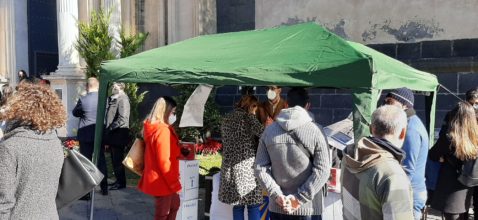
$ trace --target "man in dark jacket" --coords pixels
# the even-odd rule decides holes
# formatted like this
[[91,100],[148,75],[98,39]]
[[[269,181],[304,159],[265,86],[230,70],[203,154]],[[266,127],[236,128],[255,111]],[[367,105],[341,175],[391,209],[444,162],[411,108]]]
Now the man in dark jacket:
[[[75,107],[72,112],[74,116],[80,119],[78,131],[77,138],[80,144],[80,153],[92,161],[92,156],[94,148],[95,129],[97,112],[98,94],[99,83],[97,79],[93,77],[90,78],[88,78],[87,85],[87,94],[79,99]],[[99,158],[98,167],[105,176],[101,183],[101,188],[103,196],[108,194],[107,185],[107,172],[104,151],[101,147]],[[84,199],[88,199],[85,196]]]
[[128,96],[124,93],[125,83],[113,83],[112,90],[112,94],[108,99],[105,134],[105,143],[110,149],[114,173],[116,178],[116,182],[112,184],[111,190],[118,190],[126,187],[126,182],[125,169],[122,163],[125,147],[130,141],[129,128],[130,104]]
[[258,118],[261,123],[265,126],[267,126],[273,123],[276,119],[281,110],[287,107],[287,103],[286,102],[281,96],[281,87],[275,86],[268,86],[267,97],[269,99],[263,102],[258,106],[257,115]]

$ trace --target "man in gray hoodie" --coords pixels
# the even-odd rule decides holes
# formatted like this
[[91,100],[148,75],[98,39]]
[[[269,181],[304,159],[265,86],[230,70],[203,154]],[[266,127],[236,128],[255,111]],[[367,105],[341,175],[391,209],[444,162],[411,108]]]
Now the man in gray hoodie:
[[282,219],[320,219],[323,205],[323,188],[329,177],[331,167],[327,142],[325,137],[319,126],[314,123],[307,110],[310,106],[308,92],[302,88],[292,88],[287,95],[288,108],[281,110],[275,122],[266,128],[260,140],[255,161],[255,174],[263,188],[267,190],[270,198],[269,208],[271,220]]

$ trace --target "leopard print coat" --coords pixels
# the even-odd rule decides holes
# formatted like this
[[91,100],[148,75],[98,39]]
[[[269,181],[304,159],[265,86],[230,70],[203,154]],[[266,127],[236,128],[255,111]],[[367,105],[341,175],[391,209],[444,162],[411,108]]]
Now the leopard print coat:
[[263,202],[262,192],[259,184],[254,175],[254,169],[253,169],[257,148],[259,138],[262,133],[264,128],[254,115],[248,113],[241,109],[236,109],[235,111],[227,115],[223,120],[221,127],[223,146],[223,156],[221,172],[221,178],[219,190],[219,200],[224,203],[232,205],[250,205],[259,204]]

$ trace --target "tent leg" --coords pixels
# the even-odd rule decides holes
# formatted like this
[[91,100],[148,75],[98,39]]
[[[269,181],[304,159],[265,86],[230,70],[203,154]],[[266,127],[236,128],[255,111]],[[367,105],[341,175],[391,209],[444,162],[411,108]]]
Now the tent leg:
[[91,197],[90,210],[90,215],[89,219],[92,220],[93,220],[94,210],[95,193],[95,191],[94,189],[91,193]]

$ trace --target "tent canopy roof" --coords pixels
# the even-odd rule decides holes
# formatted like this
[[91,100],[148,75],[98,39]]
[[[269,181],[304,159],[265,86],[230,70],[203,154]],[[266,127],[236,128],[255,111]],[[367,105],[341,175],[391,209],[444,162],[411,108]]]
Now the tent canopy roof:
[[365,88],[386,89],[406,86],[410,89],[424,91],[435,91],[438,84],[436,76],[420,71],[361,44],[352,42],[346,41],[314,23],[306,23],[298,25],[286,26],[268,29],[202,36],[144,52],[130,57],[106,62],[102,66],[101,79],[110,82],[118,81],[127,82],[231,85],[270,85],[348,88]]

